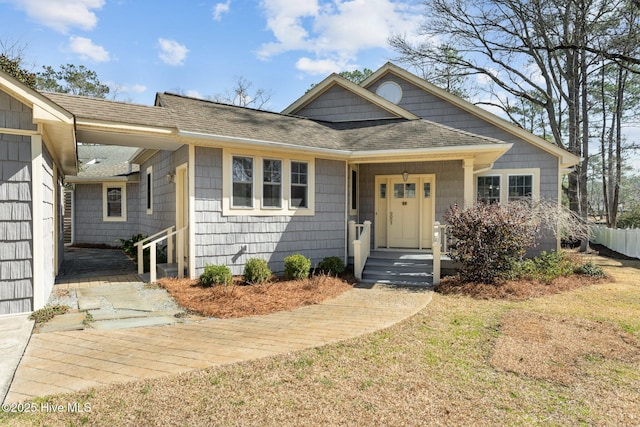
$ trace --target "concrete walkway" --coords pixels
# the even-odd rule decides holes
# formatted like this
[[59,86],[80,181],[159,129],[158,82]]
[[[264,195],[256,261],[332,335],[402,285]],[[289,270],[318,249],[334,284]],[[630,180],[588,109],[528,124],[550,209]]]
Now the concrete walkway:
[[375,285],[368,288],[362,287],[355,288],[334,299],[316,305],[304,307],[291,311],[239,319],[211,319],[185,324],[135,328],[123,330],[91,330],[48,333],[33,335],[6,398],[6,402],[16,402],[45,395],[77,391],[98,386],[182,373],[191,370],[271,356],[323,345],[369,333],[395,324],[424,308],[431,300],[431,291],[425,288],[405,289],[381,285]]
[[16,369],[18,366],[29,341],[35,321],[29,320],[29,314],[20,314],[22,315],[6,316],[0,317],[0,348],[0,402],[4,402],[4,399],[8,392]]

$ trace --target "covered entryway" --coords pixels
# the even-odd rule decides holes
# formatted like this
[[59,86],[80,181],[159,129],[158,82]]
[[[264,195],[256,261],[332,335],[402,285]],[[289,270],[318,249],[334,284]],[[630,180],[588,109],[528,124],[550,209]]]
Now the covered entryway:
[[399,177],[395,175],[388,175],[376,176],[375,182],[376,188],[375,211],[375,248],[401,248],[424,249],[431,248],[433,223],[435,211],[435,174],[422,174]]

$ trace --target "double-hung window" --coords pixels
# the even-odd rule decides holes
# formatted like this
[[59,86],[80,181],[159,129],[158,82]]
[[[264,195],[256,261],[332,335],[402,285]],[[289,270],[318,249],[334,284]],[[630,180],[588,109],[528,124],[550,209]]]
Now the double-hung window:
[[308,208],[308,180],[309,168],[307,162],[303,162],[291,161],[291,178],[290,201],[291,208]]
[[262,206],[266,208],[282,208],[282,160],[263,159],[263,176],[262,199]]
[[103,183],[103,221],[126,221],[126,183]]
[[253,208],[253,158],[249,157],[243,157],[233,156],[232,161],[233,190],[232,207],[249,208]]
[[315,215],[315,163],[313,158],[302,157],[292,158],[284,154],[273,158],[274,154],[264,155],[260,152],[231,151],[224,149],[223,154],[223,188],[222,211],[224,216],[250,215],[259,216],[310,216]]

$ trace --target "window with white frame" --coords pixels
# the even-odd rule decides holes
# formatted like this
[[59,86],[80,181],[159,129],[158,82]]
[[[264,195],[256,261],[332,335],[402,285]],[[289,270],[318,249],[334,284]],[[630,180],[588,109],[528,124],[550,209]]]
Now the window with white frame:
[[262,206],[265,208],[282,208],[282,160],[264,159],[263,162],[263,179]]
[[253,158],[249,157],[243,157],[233,156],[232,161],[233,186],[232,187],[232,207],[253,208]]
[[146,171],[146,210],[147,214],[153,214],[153,169],[151,165]]
[[291,208],[308,208],[308,162],[291,161],[291,180],[290,203]]
[[126,221],[126,183],[103,183],[103,221]]
[[495,170],[486,175],[482,175],[478,176],[476,182],[477,200],[487,203],[495,203],[519,201],[530,201],[539,199],[540,177],[540,170],[536,168],[522,169]]
[[310,158],[289,158],[285,155],[280,158],[275,158],[270,155],[262,156],[260,152],[246,153],[224,149],[223,154],[223,199],[222,208],[224,216],[243,215],[270,216],[281,215],[298,215],[309,216],[315,213],[314,203],[315,199],[315,175],[314,160]]

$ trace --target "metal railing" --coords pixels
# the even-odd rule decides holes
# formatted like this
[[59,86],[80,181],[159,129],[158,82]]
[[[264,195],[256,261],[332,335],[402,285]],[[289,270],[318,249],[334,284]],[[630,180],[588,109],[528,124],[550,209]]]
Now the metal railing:
[[173,232],[175,226],[171,226],[163,230],[136,243],[138,260],[138,274],[144,274],[144,258],[143,260],[144,249],[150,248],[150,283],[157,281],[157,255],[156,257],[157,244],[165,240],[167,241],[167,263],[173,263],[173,236],[176,235],[176,245],[177,251],[176,255],[178,267],[178,278],[184,277],[184,234],[187,229],[187,226]]
[[366,221],[362,224],[357,224],[352,220],[348,222],[348,227],[349,255],[354,257],[354,274],[357,279],[361,280],[363,271],[367,260],[370,254],[371,221]]

